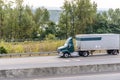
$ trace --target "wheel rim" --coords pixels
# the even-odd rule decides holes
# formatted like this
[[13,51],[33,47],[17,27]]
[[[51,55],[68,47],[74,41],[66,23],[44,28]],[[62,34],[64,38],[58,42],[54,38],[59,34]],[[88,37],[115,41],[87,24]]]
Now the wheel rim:
[[66,53],[65,53],[64,57],[66,57],[66,58],[70,56]]
[[113,54],[116,55],[119,53],[117,51],[113,51]]
[[88,56],[88,54],[89,53],[85,52],[84,51],[83,56],[87,57],[85,56]]

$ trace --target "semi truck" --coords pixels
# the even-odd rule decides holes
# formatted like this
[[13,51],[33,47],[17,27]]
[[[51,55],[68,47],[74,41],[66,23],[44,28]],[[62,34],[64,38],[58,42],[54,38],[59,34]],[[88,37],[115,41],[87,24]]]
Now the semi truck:
[[76,35],[75,39],[76,41],[76,48],[77,48],[75,52],[75,47],[73,42],[73,38],[71,37],[68,38],[65,43],[64,46],[58,47],[57,52],[58,50],[58,55],[61,57],[67,58],[74,55],[78,54],[80,56],[86,57],[90,55],[91,54],[93,54],[93,52],[98,50],[100,51],[104,50],[102,51],[106,51],[107,54],[116,55],[120,54],[119,53],[120,45],[120,34],[79,34],[81,35]]

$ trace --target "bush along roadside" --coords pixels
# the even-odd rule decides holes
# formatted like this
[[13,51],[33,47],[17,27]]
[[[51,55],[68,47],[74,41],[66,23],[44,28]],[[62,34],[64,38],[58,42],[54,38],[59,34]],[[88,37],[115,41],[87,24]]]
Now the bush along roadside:
[[7,54],[7,50],[3,47],[0,47],[0,54]]

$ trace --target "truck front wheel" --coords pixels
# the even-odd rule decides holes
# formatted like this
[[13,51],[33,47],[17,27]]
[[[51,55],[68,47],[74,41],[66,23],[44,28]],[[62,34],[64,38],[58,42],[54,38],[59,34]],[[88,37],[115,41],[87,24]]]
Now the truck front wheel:
[[70,56],[69,53],[64,53],[63,56],[64,58],[68,58]]

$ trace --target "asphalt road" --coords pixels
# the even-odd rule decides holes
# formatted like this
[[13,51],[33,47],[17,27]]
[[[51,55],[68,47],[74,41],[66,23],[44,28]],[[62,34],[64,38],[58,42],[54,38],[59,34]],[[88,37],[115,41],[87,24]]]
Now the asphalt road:
[[59,58],[58,56],[54,56],[40,57],[35,57],[19,58],[1,58],[0,61],[0,70],[17,69],[29,68],[33,68],[48,67],[55,67],[66,66],[70,66],[75,65],[73,66],[82,65],[96,64],[100,64],[113,63],[120,63],[120,55],[110,55],[103,54],[99,55],[94,55],[87,57],[80,57],[64,58]]

